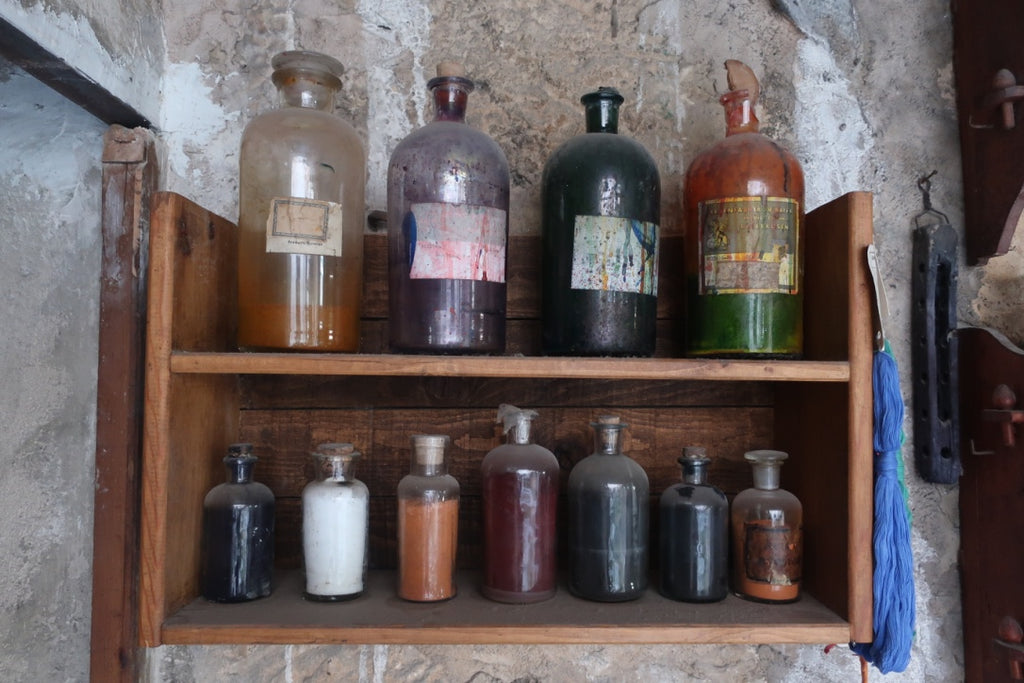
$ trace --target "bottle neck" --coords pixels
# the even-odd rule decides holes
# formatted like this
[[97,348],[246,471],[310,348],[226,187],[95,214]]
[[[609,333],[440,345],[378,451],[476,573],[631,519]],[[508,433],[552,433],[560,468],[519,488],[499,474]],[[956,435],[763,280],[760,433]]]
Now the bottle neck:
[[336,481],[341,482],[354,480],[353,465],[354,461],[352,457],[340,456],[327,456],[314,454],[318,467],[320,479],[324,481]]
[[586,105],[585,112],[586,129],[588,133],[617,133],[619,110],[619,102],[603,98]]
[[521,419],[508,431],[507,438],[507,443],[517,445],[527,445],[531,443],[530,438],[531,421],[527,419]]
[[684,462],[682,465],[682,482],[689,485],[705,485],[707,480],[707,472],[706,463],[700,462]]
[[755,464],[753,467],[753,483],[755,488],[765,490],[771,490],[778,489],[780,485],[780,465],[776,463],[771,464]]
[[621,454],[620,438],[623,426],[611,424],[607,425],[601,424],[594,425],[595,433],[595,453],[605,455],[616,455]]
[[410,468],[410,474],[418,476],[442,476],[447,474],[447,466],[445,462],[435,463],[427,463],[413,462]]
[[324,82],[328,79],[318,78],[315,74],[286,70],[274,72],[273,80],[278,89],[281,106],[305,108],[328,112],[333,112],[337,93],[337,89],[332,83]]
[[751,100],[747,90],[738,90],[728,92],[721,96],[720,101],[725,110],[726,136],[742,133],[759,131],[759,123],[754,108],[754,104]]
[[432,91],[435,111],[435,121],[447,121],[464,123],[469,94],[473,89],[473,83],[465,78],[448,76],[431,79],[428,83],[428,87]]
[[228,456],[223,459],[227,469],[227,483],[243,484],[252,482],[252,475],[253,467],[257,459],[253,456]]

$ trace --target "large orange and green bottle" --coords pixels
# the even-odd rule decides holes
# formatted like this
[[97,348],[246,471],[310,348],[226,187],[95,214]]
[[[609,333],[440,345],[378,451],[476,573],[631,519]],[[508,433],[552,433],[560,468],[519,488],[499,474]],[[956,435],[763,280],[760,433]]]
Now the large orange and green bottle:
[[739,61],[726,61],[729,89],[719,100],[725,109],[726,137],[696,157],[687,170],[684,187],[686,300],[686,353],[693,356],[799,358],[803,352],[804,182],[802,169],[792,154],[760,132],[755,110],[760,85],[750,69]]

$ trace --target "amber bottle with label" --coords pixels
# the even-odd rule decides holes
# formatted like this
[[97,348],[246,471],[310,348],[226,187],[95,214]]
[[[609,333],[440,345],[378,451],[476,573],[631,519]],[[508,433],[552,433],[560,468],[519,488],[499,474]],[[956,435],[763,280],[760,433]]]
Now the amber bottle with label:
[[802,505],[796,496],[780,487],[780,467],[788,456],[785,452],[770,450],[756,450],[745,453],[745,459],[752,464],[754,486],[739,493],[733,500],[730,514],[731,520],[733,592],[740,597],[758,602],[777,603],[793,602],[799,599],[802,573],[803,545]]
[[654,353],[656,333],[660,199],[660,177],[654,160],[640,143],[618,134],[619,108],[624,99],[615,89],[603,87],[580,98],[585,110],[586,132],[567,141],[552,154],[545,167],[542,184],[542,344],[545,353],[560,355],[603,355],[646,356]]
[[341,63],[323,54],[298,51],[280,53],[273,58],[273,80],[281,99],[281,107],[255,117],[243,132],[240,155],[239,257],[238,268],[239,325],[238,342],[241,348],[319,351],[354,351],[358,349],[362,283],[363,238],[366,164],[362,142],[352,127],[332,113],[342,70]]
[[475,87],[472,81],[464,77],[461,65],[446,62],[438,65],[437,76],[428,82],[434,105],[434,120],[401,140],[390,158],[387,183],[389,263],[389,335],[391,348],[397,351],[435,353],[501,353],[505,347],[506,303],[506,254],[510,180],[508,164],[503,152],[491,138],[465,123],[468,96]]
[[725,110],[727,137],[696,157],[687,170],[683,197],[686,223],[685,255],[686,289],[686,353],[693,356],[796,358],[802,356],[803,344],[804,175],[794,156],[760,132],[755,110],[760,86],[748,67],[731,59],[726,63],[730,90],[719,99]]

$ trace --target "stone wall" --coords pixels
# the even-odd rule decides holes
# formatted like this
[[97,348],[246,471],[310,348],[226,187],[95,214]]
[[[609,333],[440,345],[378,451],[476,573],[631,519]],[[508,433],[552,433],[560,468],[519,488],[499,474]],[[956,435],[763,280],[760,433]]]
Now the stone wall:
[[[578,96],[602,84],[617,87],[625,96],[619,131],[640,140],[656,158],[663,179],[664,230],[679,232],[680,180],[692,156],[722,136],[723,122],[716,95],[725,88],[724,59],[747,62],[762,77],[761,129],[791,149],[805,166],[808,209],[852,189],[874,192],[876,241],[890,296],[892,342],[908,397],[911,219],[922,207],[915,181],[935,169],[933,201],[960,228],[962,212],[949,5],[939,0],[897,4],[854,0],[729,0],[607,0],[446,2],[442,0],[199,0],[187,3],[121,1],[113,14],[105,4],[82,0],[37,2],[0,0],[0,13],[63,54],[77,55],[101,83],[157,122],[168,186],[233,219],[237,216],[237,148],[244,123],[275,104],[269,64],[273,53],[294,47],[327,52],[347,66],[339,112],[362,133],[369,155],[368,209],[384,209],[386,160],[399,140],[427,119],[426,83],[440,59],[460,59],[479,86],[471,100],[468,121],[499,141],[513,171],[512,231],[521,235],[538,231],[540,172],[550,151],[584,128]],[[84,680],[87,670],[89,565],[98,240],[97,221],[101,124],[67,113],[26,151],[0,152],[3,200],[5,307],[5,427],[0,434],[5,506],[0,511],[0,632],[8,634],[0,654],[0,672],[9,680]],[[841,645],[828,653],[809,646],[542,646],[311,646],[163,647],[147,653],[144,679],[151,681],[435,680],[440,681],[762,680],[777,681],[856,680],[858,661]],[[905,451],[914,528],[918,621],[910,669],[886,680],[959,680],[962,676],[956,488],[927,484],[915,477],[909,440]],[[1012,253],[987,267],[961,270],[960,309],[964,322],[1010,321],[1021,300],[1016,242]],[[34,120],[62,107],[33,89],[26,110],[12,113],[8,88],[26,89],[23,75],[5,70],[0,78],[0,117],[6,135],[11,113]],[[42,503],[57,488],[62,494],[55,506]]]

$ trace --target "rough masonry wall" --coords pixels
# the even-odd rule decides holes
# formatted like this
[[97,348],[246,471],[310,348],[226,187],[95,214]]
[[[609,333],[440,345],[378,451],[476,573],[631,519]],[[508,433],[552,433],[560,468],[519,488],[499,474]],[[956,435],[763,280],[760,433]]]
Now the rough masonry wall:
[[2,319],[0,326],[0,376],[4,381],[0,399],[0,502],[0,681],[88,681],[94,477],[97,343],[99,307],[101,149],[105,125],[19,69],[0,59],[0,236],[0,283]]
[[[269,60],[279,50],[299,48],[327,52],[347,66],[339,113],[361,132],[369,154],[368,209],[385,208],[385,168],[396,143],[427,120],[426,82],[441,59],[460,59],[479,86],[470,99],[469,122],[492,136],[504,148],[512,170],[511,228],[516,234],[539,232],[539,178],[548,154],[584,127],[579,95],[601,85],[616,86],[625,96],[619,132],[640,140],[656,158],[663,179],[663,228],[679,232],[681,179],[691,158],[723,135],[723,116],[716,96],[725,89],[724,60],[732,57],[748,63],[762,79],[761,130],[790,148],[804,165],[809,210],[849,190],[874,192],[876,241],[890,294],[892,343],[909,396],[909,270],[912,218],[922,207],[915,181],[935,169],[932,201],[950,216],[962,216],[949,6],[942,0],[895,4],[856,0],[730,0],[611,0],[544,3],[533,0],[450,1],[440,0],[265,0],[204,2],[164,5],[164,30],[167,47],[160,125],[170,187],[235,220],[237,213],[237,149],[244,124],[275,103]],[[818,647],[448,646],[164,647],[149,654],[147,677],[152,681],[211,680],[436,680],[440,681],[711,680],[821,681],[858,679],[860,666],[842,645],[827,655]],[[956,488],[922,483],[914,473],[910,440],[905,449],[914,526],[918,618],[916,643],[909,671],[885,680],[957,680],[962,677]],[[970,302],[978,290],[979,270],[962,273],[961,302]],[[965,318],[977,315],[962,303]]]

